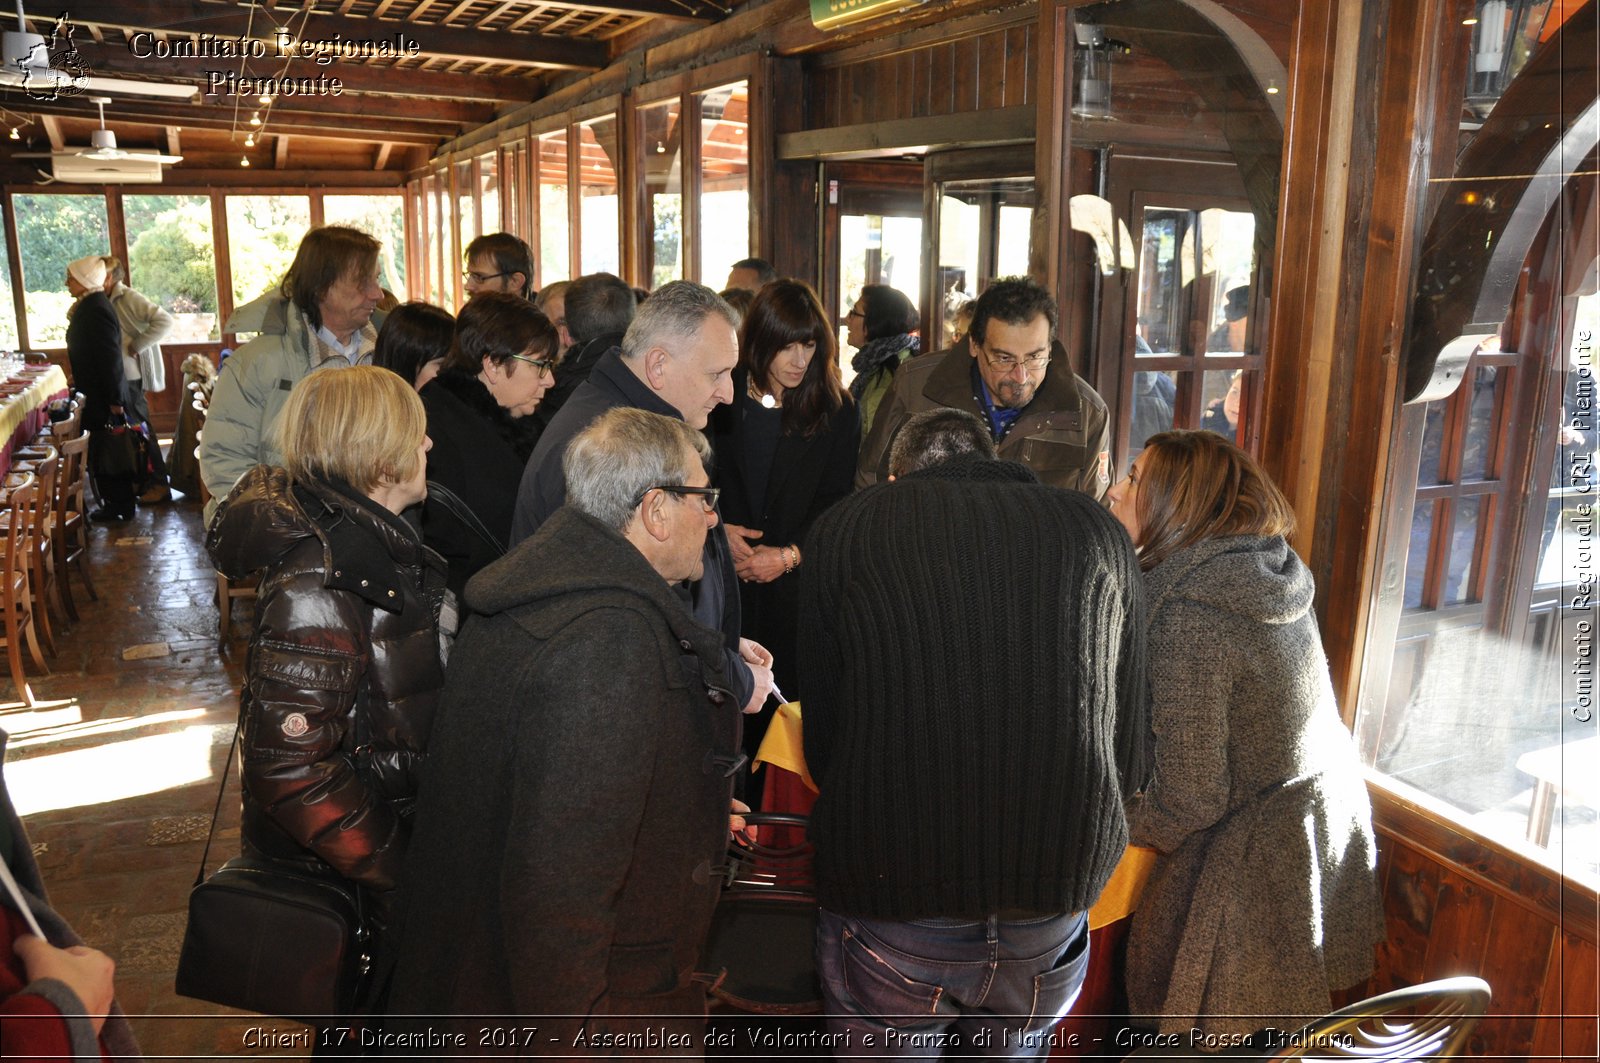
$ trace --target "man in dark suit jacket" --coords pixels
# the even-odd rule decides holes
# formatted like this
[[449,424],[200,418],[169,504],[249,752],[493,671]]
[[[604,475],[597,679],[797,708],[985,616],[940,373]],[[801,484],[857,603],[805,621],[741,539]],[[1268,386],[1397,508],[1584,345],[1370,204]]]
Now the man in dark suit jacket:
[[[122,361],[122,333],[114,307],[103,290],[106,269],[103,259],[96,254],[72,262],[67,269],[66,286],[77,301],[69,311],[66,345],[75,388],[84,394],[83,424],[91,433],[91,468],[98,469],[101,450],[107,441],[103,428],[111,417],[123,418],[126,398],[126,383]],[[95,521],[125,521],[135,514],[135,488],[133,475],[105,475],[95,472],[95,482],[103,505],[89,514]]]

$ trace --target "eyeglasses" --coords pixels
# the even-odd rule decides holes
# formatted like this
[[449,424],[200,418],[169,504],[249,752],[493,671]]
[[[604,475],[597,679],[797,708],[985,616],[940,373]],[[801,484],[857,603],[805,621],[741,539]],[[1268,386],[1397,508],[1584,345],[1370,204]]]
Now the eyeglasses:
[[657,490],[681,496],[688,495],[700,496],[705,513],[715,512],[718,499],[720,495],[720,489],[711,487],[696,487],[681,485],[654,485],[644,489],[634,503],[634,507],[640,506],[651,490]]
[[556,363],[554,360],[544,359],[537,359],[518,354],[512,354],[511,358],[527,363],[535,367],[536,371],[543,373],[548,373],[553,374]]
[[864,318],[864,312],[858,309],[853,309],[844,316],[848,319],[851,318]]
[[500,272],[486,275],[473,271],[463,271],[462,277],[464,282],[481,285],[491,280],[511,275],[511,272]]
[[1037,372],[1044,370],[1051,361],[1050,354],[1039,354],[1020,358],[1010,354],[992,355],[985,346],[978,347],[991,366],[1005,373],[1009,373],[1020,365],[1028,371]]

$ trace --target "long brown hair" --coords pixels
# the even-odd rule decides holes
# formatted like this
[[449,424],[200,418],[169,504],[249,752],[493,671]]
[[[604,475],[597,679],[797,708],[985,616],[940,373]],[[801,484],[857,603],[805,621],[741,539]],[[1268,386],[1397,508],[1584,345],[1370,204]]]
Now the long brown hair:
[[1135,505],[1140,528],[1139,557],[1142,569],[1151,569],[1181,549],[1207,539],[1231,535],[1292,536],[1296,518],[1285,496],[1249,454],[1214,431],[1167,431],[1147,438],[1142,456]]
[[744,317],[740,333],[740,365],[760,390],[770,391],[769,368],[779,352],[793,343],[815,343],[815,351],[801,383],[783,398],[782,431],[809,437],[817,433],[846,400],[837,362],[836,340],[817,295],[802,281],[787,279],[771,282],[761,289]]

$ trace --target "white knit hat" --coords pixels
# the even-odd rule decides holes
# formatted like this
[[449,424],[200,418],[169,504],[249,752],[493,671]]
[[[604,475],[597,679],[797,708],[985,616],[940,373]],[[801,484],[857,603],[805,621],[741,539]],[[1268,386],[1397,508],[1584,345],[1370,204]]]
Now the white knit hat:
[[107,272],[102,256],[90,255],[71,262],[68,267],[68,273],[83,286],[92,290],[99,290],[103,287]]

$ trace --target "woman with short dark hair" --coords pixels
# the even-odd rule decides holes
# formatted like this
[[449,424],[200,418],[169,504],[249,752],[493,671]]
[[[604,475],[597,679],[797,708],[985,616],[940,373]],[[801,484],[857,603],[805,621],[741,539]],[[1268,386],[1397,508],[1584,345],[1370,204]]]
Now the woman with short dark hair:
[[[861,429],[855,403],[840,383],[834,334],[815,292],[798,280],[779,280],[766,285],[755,297],[740,329],[740,361],[734,372],[734,401],[715,410],[707,427],[714,448],[722,514],[741,587],[742,633],[772,650],[776,681],[787,697],[798,698],[804,679],[794,673],[797,569],[804,561],[800,545],[815,518],[851,491]],[[765,715],[746,723],[746,748],[754,752],[765,729]]]
[[434,492],[424,510],[423,527],[426,542],[444,556],[449,566],[449,586],[458,594],[469,577],[505,551],[523,469],[538,439],[539,423],[531,415],[551,384],[559,338],[556,329],[534,304],[509,293],[484,291],[468,302],[457,315],[452,343],[442,369],[420,392],[434,446],[428,457],[428,481],[445,489]]
[[860,409],[861,431],[863,439],[869,431],[878,406],[887,392],[897,369],[902,362],[920,353],[920,340],[916,333],[920,324],[920,316],[915,306],[905,294],[887,285],[865,285],[852,309],[846,316],[847,342],[858,349],[852,359],[853,379],[849,388]]
[[1131,842],[1161,853],[1130,928],[1126,974],[1131,1014],[1159,1016],[1162,1033],[1197,1031],[1220,1038],[1253,1035],[1272,1025],[1290,1029],[1331,1009],[1331,992],[1363,981],[1373,968],[1373,945],[1383,937],[1369,799],[1356,749],[1339,715],[1312,607],[1315,588],[1310,573],[1287,543],[1296,522],[1287,500],[1250,456],[1212,431],[1163,432],[1149,437],[1126,479],[1110,488],[1111,509],[1133,537],[1145,575],[1148,668],[1155,747],[1154,782],[1128,807]]
[[402,304],[389,313],[378,333],[373,358],[374,363],[397,373],[419,391],[437,375],[452,345],[456,320],[444,309],[425,302],[413,301]]

